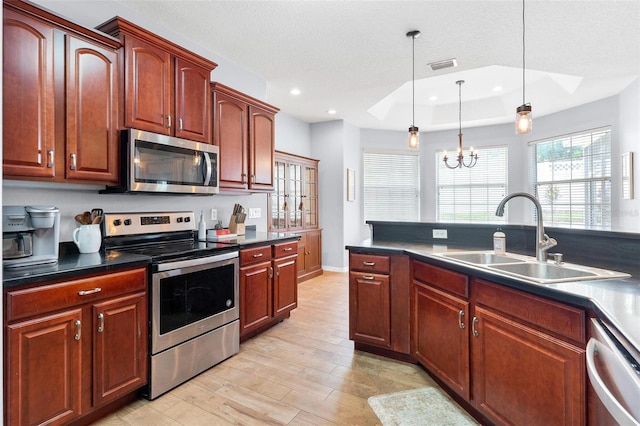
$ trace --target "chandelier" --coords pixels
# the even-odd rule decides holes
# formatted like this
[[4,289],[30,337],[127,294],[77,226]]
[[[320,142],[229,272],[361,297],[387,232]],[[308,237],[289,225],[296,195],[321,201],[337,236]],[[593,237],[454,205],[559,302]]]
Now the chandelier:
[[467,160],[465,160],[463,153],[463,149],[461,125],[462,122],[461,117],[461,87],[465,80],[459,80],[455,82],[459,88],[459,122],[458,145],[458,149],[457,162],[452,165],[447,162],[449,158],[445,152],[443,160],[447,168],[452,169],[460,168],[464,167],[471,168],[475,166],[477,162],[478,156],[473,150],[473,147],[470,148],[470,152]]

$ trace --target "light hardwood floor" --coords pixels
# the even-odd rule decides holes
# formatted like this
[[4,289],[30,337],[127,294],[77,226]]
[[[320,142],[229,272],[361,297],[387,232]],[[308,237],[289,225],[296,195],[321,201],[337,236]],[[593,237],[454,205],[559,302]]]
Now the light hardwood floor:
[[372,425],[380,423],[367,402],[367,397],[426,386],[437,386],[421,367],[353,350],[353,341],[348,340],[348,274],[327,272],[321,276],[300,284],[298,308],[292,312],[291,317],[265,332],[242,344],[238,354],[153,401],[138,400],[95,424],[102,425],[222,425],[231,424],[254,425]]

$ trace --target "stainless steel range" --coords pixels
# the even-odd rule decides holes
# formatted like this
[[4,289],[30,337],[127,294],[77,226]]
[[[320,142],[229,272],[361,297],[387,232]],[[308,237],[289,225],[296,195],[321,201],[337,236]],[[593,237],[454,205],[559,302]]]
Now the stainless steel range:
[[216,364],[239,352],[239,313],[238,246],[225,244],[197,242],[195,238],[195,220],[193,212],[172,212],[168,213],[105,213],[104,218],[104,249],[110,252],[134,253],[148,255],[152,260],[150,271],[150,368],[148,398],[153,399]]

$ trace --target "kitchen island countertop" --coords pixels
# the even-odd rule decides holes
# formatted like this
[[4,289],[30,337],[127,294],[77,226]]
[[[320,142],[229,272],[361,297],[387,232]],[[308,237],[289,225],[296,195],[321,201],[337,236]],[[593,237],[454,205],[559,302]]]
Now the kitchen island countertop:
[[441,257],[436,253],[479,250],[477,247],[448,247],[444,245],[378,241],[366,240],[359,244],[347,245],[346,249],[352,251],[365,251],[373,253],[405,254],[420,260],[425,260],[436,265],[454,270],[562,302],[579,306],[594,311],[602,321],[615,328],[627,342],[622,342],[636,357],[640,352],[640,267],[631,267],[621,271],[631,274],[630,278],[566,282],[550,284],[535,284],[498,274],[481,267],[477,267]]

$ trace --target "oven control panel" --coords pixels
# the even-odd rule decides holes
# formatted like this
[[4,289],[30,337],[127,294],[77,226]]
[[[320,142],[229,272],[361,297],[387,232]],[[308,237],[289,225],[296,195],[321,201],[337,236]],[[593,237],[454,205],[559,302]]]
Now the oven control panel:
[[189,231],[196,229],[195,214],[191,211],[184,211],[180,212],[154,213],[105,213],[103,219],[105,233],[105,237],[134,235],[135,234],[147,234],[164,232]]

